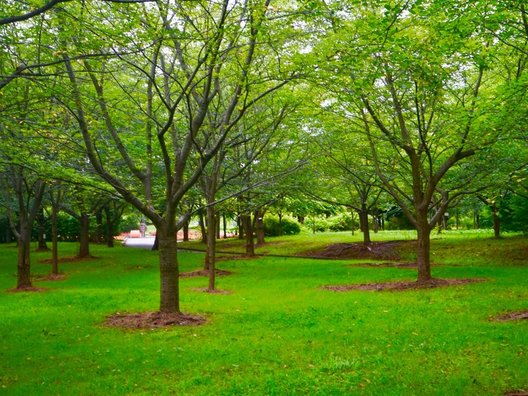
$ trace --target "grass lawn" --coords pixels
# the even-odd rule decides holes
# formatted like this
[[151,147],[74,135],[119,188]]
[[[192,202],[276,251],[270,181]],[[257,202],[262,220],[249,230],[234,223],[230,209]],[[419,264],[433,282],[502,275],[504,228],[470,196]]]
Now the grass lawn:
[[[358,265],[365,261],[318,260],[301,258],[260,257],[255,259],[231,258],[218,264],[220,268],[232,271],[234,275],[218,278],[218,287],[233,294],[208,294],[194,290],[206,286],[206,278],[185,278],[181,280],[182,310],[207,316],[207,324],[196,327],[128,331],[102,326],[105,316],[113,313],[152,311],[158,308],[159,276],[156,252],[132,248],[92,246],[93,260],[60,264],[68,279],[62,281],[34,281],[35,286],[46,288],[44,292],[11,293],[6,291],[15,285],[16,249],[13,245],[0,245],[0,394],[17,395],[171,394],[180,395],[330,395],[357,394],[388,395],[501,395],[508,391],[528,389],[528,321],[497,322],[489,319],[502,313],[528,309],[528,239],[516,236],[493,241],[488,234],[444,233],[433,241],[433,276],[443,278],[484,278],[485,282],[435,289],[392,292],[353,291],[342,293],[321,290],[322,285],[360,283],[415,279],[416,271],[411,269],[366,267]],[[269,253],[283,254],[311,250],[329,243],[359,241],[360,235],[334,233],[275,238],[264,248]],[[197,270],[204,260],[201,253],[180,252],[181,271]],[[50,257],[50,253],[34,253],[32,259],[34,275],[49,273],[49,266],[37,261]],[[72,256],[78,246],[65,243],[60,246],[60,256]],[[373,234],[373,240],[413,238],[389,233]],[[237,242],[225,241],[220,247],[237,249]]]

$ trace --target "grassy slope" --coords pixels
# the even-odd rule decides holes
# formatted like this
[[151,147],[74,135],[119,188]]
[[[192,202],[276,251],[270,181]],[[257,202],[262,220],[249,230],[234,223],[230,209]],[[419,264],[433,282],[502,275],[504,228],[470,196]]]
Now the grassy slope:
[[[320,290],[320,285],[410,279],[415,278],[415,270],[350,266],[354,262],[279,258],[241,259],[221,262],[221,267],[235,272],[234,276],[219,278],[219,287],[235,292],[230,295],[209,295],[192,290],[206,285],[206,279],[182,279],[182,306],[185,311],[207,315],[208,325],[151,331],[123,331],[100,326],[105,316],[110,313],[155,310],[158,303],[158,274],[156,253],[136,249],[92,247],[97,260],[63,264],[62,269],[70,277],[64,282],[35,282],[50,289],[43,293],[0,293],[0,394],[241,394],[321,394],[500,394],[507,390],[528,388],[528,322],[493,322],[488,318],[505,311],[528,308],[528,254],[528,240],[520,238],[508,238],[501,241],[460,237],[434,241],[435,277],[484,277],[487,282],[443,289],[399,292],[361,292],[337,293]],[[16,248],[0,245],[0,290],[5,290],[15,284]],[[318,236],[311,243],[309,234],[301,237],[301,245],[309,250],[322,241],[348,240],[348,235]],[[181,253],[182,270],[198,269],[203,259],[198,253]],[[49,266],[35,262],[49,254],[34,254],[34,273],[47,273]],[[288,252],[294,249],[290,238],[273,241]],[[73,255],[75,245],[61,245],[61,255]]]

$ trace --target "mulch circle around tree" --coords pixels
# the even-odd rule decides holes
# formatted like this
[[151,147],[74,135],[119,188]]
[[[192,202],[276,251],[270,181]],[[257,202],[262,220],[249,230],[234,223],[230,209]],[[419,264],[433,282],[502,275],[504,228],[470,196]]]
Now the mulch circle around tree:
[[12,293],[22,293],[29,292],[36,293],[48,291],[48,289],[47,288],[31,286],[26,287],[16,288],[7,289],[7,292]]
[[393,268],[410,269],[414,269],[418,268],[416,263],[406,262],[384,262],[382,263],[368,263],[352,264],[348,266],[353,267],[366,267],[373,268],[371,267],[378,268]]
[[494,320],[499,321],[506,321],[523,320],[527,320],[528,318],[528,310],[524,310],[524,311],[511,312],[500,315],[494,318]]
[[210,290],[207,288],[193,288],[192,290],[194,291],[207,293],[212,294],[214,294],[229,295],[234,293],[232,291],[219,289]]
[[508,391],[504,393],[504,396],[528,396],[528,390],[524,390],[520,389],[518,390],[514,390]]
[[[193,271],[187,272],[183,272],[178,275],[181,277],[205,277],[209,276],[209,270],[202,269],[200,270]],[[226,276],[234,274],[230,271],[217,269],[216,268],[215,273],[218,276]]]
[[55,274],[39,275],[34,277],[35,280],[38,281],[60,281],[68,279],[66,278],[68,277],[64,274],[60,273],[59,274]]
[[[69,263],[87,261],[94,260],[98,258],[98,257],[93,256],[81,257],[73,256],[71,257],[62,257],[58,259],[58,263]],[[42,264],[52,264],[52,259],[42,259],[38,261],[38,262]]]
[[145,313],[128,314],[118,313],[109,315],[104,323],[105,326],[129,329],[152,329],[177,326],[198,326],[206,323],[206,319],[203,316],[179,313],[155,312],[147,312]]
[[395,261],[401,259],[401,255],[402,251],[411,250],[416,243],[415,241],[388,241],[386,242],[373,242],[367,245],[360,243],[342,243],[329,245],[324,250],[307,252],[301,255],[316,258],[339,259],[363,259],[386,260]]
[[419,289],[425,289],[451,286],[485,281],[482,279],[432,279],[431,281],[427,282],[406,281],[400,282],[388,282],[376,283],[360,284],[338,285],[330,285],[322,286],[322,289],[339,292],[344,292],[353,290],[370,291],[397,291]]

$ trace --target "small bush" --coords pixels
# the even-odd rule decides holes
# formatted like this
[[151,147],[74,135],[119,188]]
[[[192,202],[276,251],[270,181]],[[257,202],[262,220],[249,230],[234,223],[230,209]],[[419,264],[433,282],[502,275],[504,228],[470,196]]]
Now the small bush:
[[292,235],[299,234],[301,229],[299,223],[291,218],[283,217],[281,221],[277,216],[266,216],[263,221],[264,225],[265,235],[269,236]]
[[304,224],[310,231],[315,232],[323,232],[329,229],[330,227],[330,223],[324,218],[315,217],[311,217],[307,219],[306,220]]
[[[329,224],[329,229],[332,231],[348,231],[352,229],[353,219],[349,213],[342,213],[331,217],[327,219]],[[354,224],[355,228],[357,226]]]

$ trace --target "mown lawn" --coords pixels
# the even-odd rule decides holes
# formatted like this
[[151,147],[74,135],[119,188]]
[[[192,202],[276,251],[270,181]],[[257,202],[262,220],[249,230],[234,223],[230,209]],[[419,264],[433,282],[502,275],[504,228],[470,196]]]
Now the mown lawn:
[[[117,312],[155,311],[158,304],[158,274],[156,253],[140,249],[92,247],[95,260],[60,264],[68,280],[52,282],[35,281],[36,286],[47,288],[43,293],[13,293],[5,291],[15,285],[16,249],[11,245],[0,245],[0,394],[19,395],[119,394],[236,395],[340,395],[344,394],[405,395],[500,395],[513,390],[528,389],[528,321],[498,322],[489,319],[504,312],[528,309],[528,253],[528,239],[513,236],[496,241],[487,236],[444,235],[433,242],[434,277],[448,278],[484,278],[485,282],[429,290],[390,292],[355,291],[339,293],[322,290],[321,285],[415,279],[415,269],[363,267],[360,261],[319,260],[297,258],[262,257],[255,259],[232,259],[221,262],[219,266],[235,274],[218,279],[218,287],[233,294],[207,294],[194,289],[206,286],[206,278],[186,278],[181,280],[183,311],[207,316],[207,325],[156,330],[126,331],[102,326],[105,316]],[[341,241],[350,242],[348,234],[317,235],[272,239],[269,246],[284,246],[275,252],[310,250],[316,245]],[[203,254],[180,252],[180,259],[183,272],[200,268]],[[49,257],[49,253],[35,253],[33,257],[34,274],[46,274],[50,267],[37,261]],[[76,244],[60,245],[61,256],[73,256]]]

